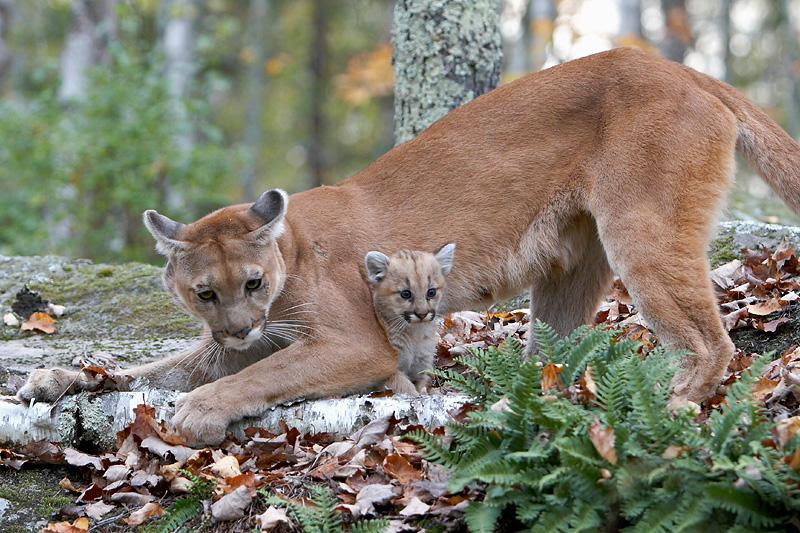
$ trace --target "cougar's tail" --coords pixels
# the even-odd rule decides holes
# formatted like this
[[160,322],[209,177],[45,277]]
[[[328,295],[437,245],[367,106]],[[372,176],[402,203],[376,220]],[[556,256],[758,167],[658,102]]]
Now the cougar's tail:
[[701,88],[715,96],[734,113],[738,122],[737,149],[758,172],[769,185],[796,213],[800,214],[800,146],[771,118],[736,89],[722,82],[687,68],[691,73]]

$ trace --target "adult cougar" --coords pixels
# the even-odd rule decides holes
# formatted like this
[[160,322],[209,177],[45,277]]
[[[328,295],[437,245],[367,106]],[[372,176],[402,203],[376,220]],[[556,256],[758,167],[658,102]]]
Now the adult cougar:
[[[227,207],[185,226],[149,210],[144,219],[167,259],[166,284],[184,306],[207,323],[216,341],[207,340],[195,354],[183,354],[127,372],[148,377],[155,385],[193,389],[179,406],[174,423],[195,442],[214,443],[223,438],[227,423],[288,399],[330,396],[368,388],[393,376],[397,359],[374,315],[361,259],[375,242],[389,249],[423,249],[453,240],[459,251],[442,305],[443,312],[483,305],[531,289],[533,315],[565,333],[591,318],[614,270],[621,277],[640,310],[666,344],[693,352],[671,385],[674,399],[699,401],[715,389],[734,350],[717,313],[705,250],[732,176],[737,148],[795,211],[800,211],[800,147],[768,116],[732,87],[678,64],[629,49],[618,49],[566,63],[511,82],[450,113],[413,140],[394,148],[363,171],[335,187],[321,187],[293,195],[289,203],[281,191],[268,191],[255,203]],[[19,396],[52,400],[73,381],[69,371],[35,371]],[[198,361],[210,352],[217,354],[215,371],[198,370]]]

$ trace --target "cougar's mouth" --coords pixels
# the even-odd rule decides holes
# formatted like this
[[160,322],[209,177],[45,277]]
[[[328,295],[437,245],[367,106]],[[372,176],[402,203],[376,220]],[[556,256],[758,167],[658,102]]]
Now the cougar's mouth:
[[243,351],[248,349],[257,341],[261,338],[264,328],[265,320],[263,319],[253,324],[250,328],[233,333],[226,331],[216,331],[212,333],[214,340],[225,348],[237,351]]
[[257,341],[261,338],[262,328],[260,325],[251,329],[244,338],[240,338],[232,336],[225,337],[222,342],[223,346],[232,350],[241,351],[248,349]]

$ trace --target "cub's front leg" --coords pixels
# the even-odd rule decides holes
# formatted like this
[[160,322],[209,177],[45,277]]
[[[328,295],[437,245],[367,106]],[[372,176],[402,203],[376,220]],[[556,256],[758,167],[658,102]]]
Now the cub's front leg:
[[374,389],[395,374],[396,368],[396,356],[377,327],[365,324],[348,332],[330,329],[317,331],[311,340],[297,342],[252,365],[237,373],[202,386],[186,395],[178,404],[173,422],[182,435],[193,445],[216,444],[224,439],[227,426],[232,422],[248,416],[256,416],[271,406],[299,398],[307,399],[337,396]]

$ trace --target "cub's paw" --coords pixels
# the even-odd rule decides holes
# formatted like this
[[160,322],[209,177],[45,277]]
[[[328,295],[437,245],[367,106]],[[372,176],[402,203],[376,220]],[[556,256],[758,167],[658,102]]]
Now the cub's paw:
[[80,391],[79,376],[79,372],[56,368],[54,369],[42,369],[34,370],[30,375],[26,383],[20,389],[17,393],[18,398],[26,402],[33,400],[44,402],[54,402],[66,392],[73,393]]
[[187,441],[190,446],[197,447],[205,445],[215,445],[220,443],[224,440],[228,425],[235,420],[240,418],[232,408],[237,400],[226,400],[226,396],[217,392],[215,384],[208,384],[189,393],[177,403],[173,422],[177,430]]

